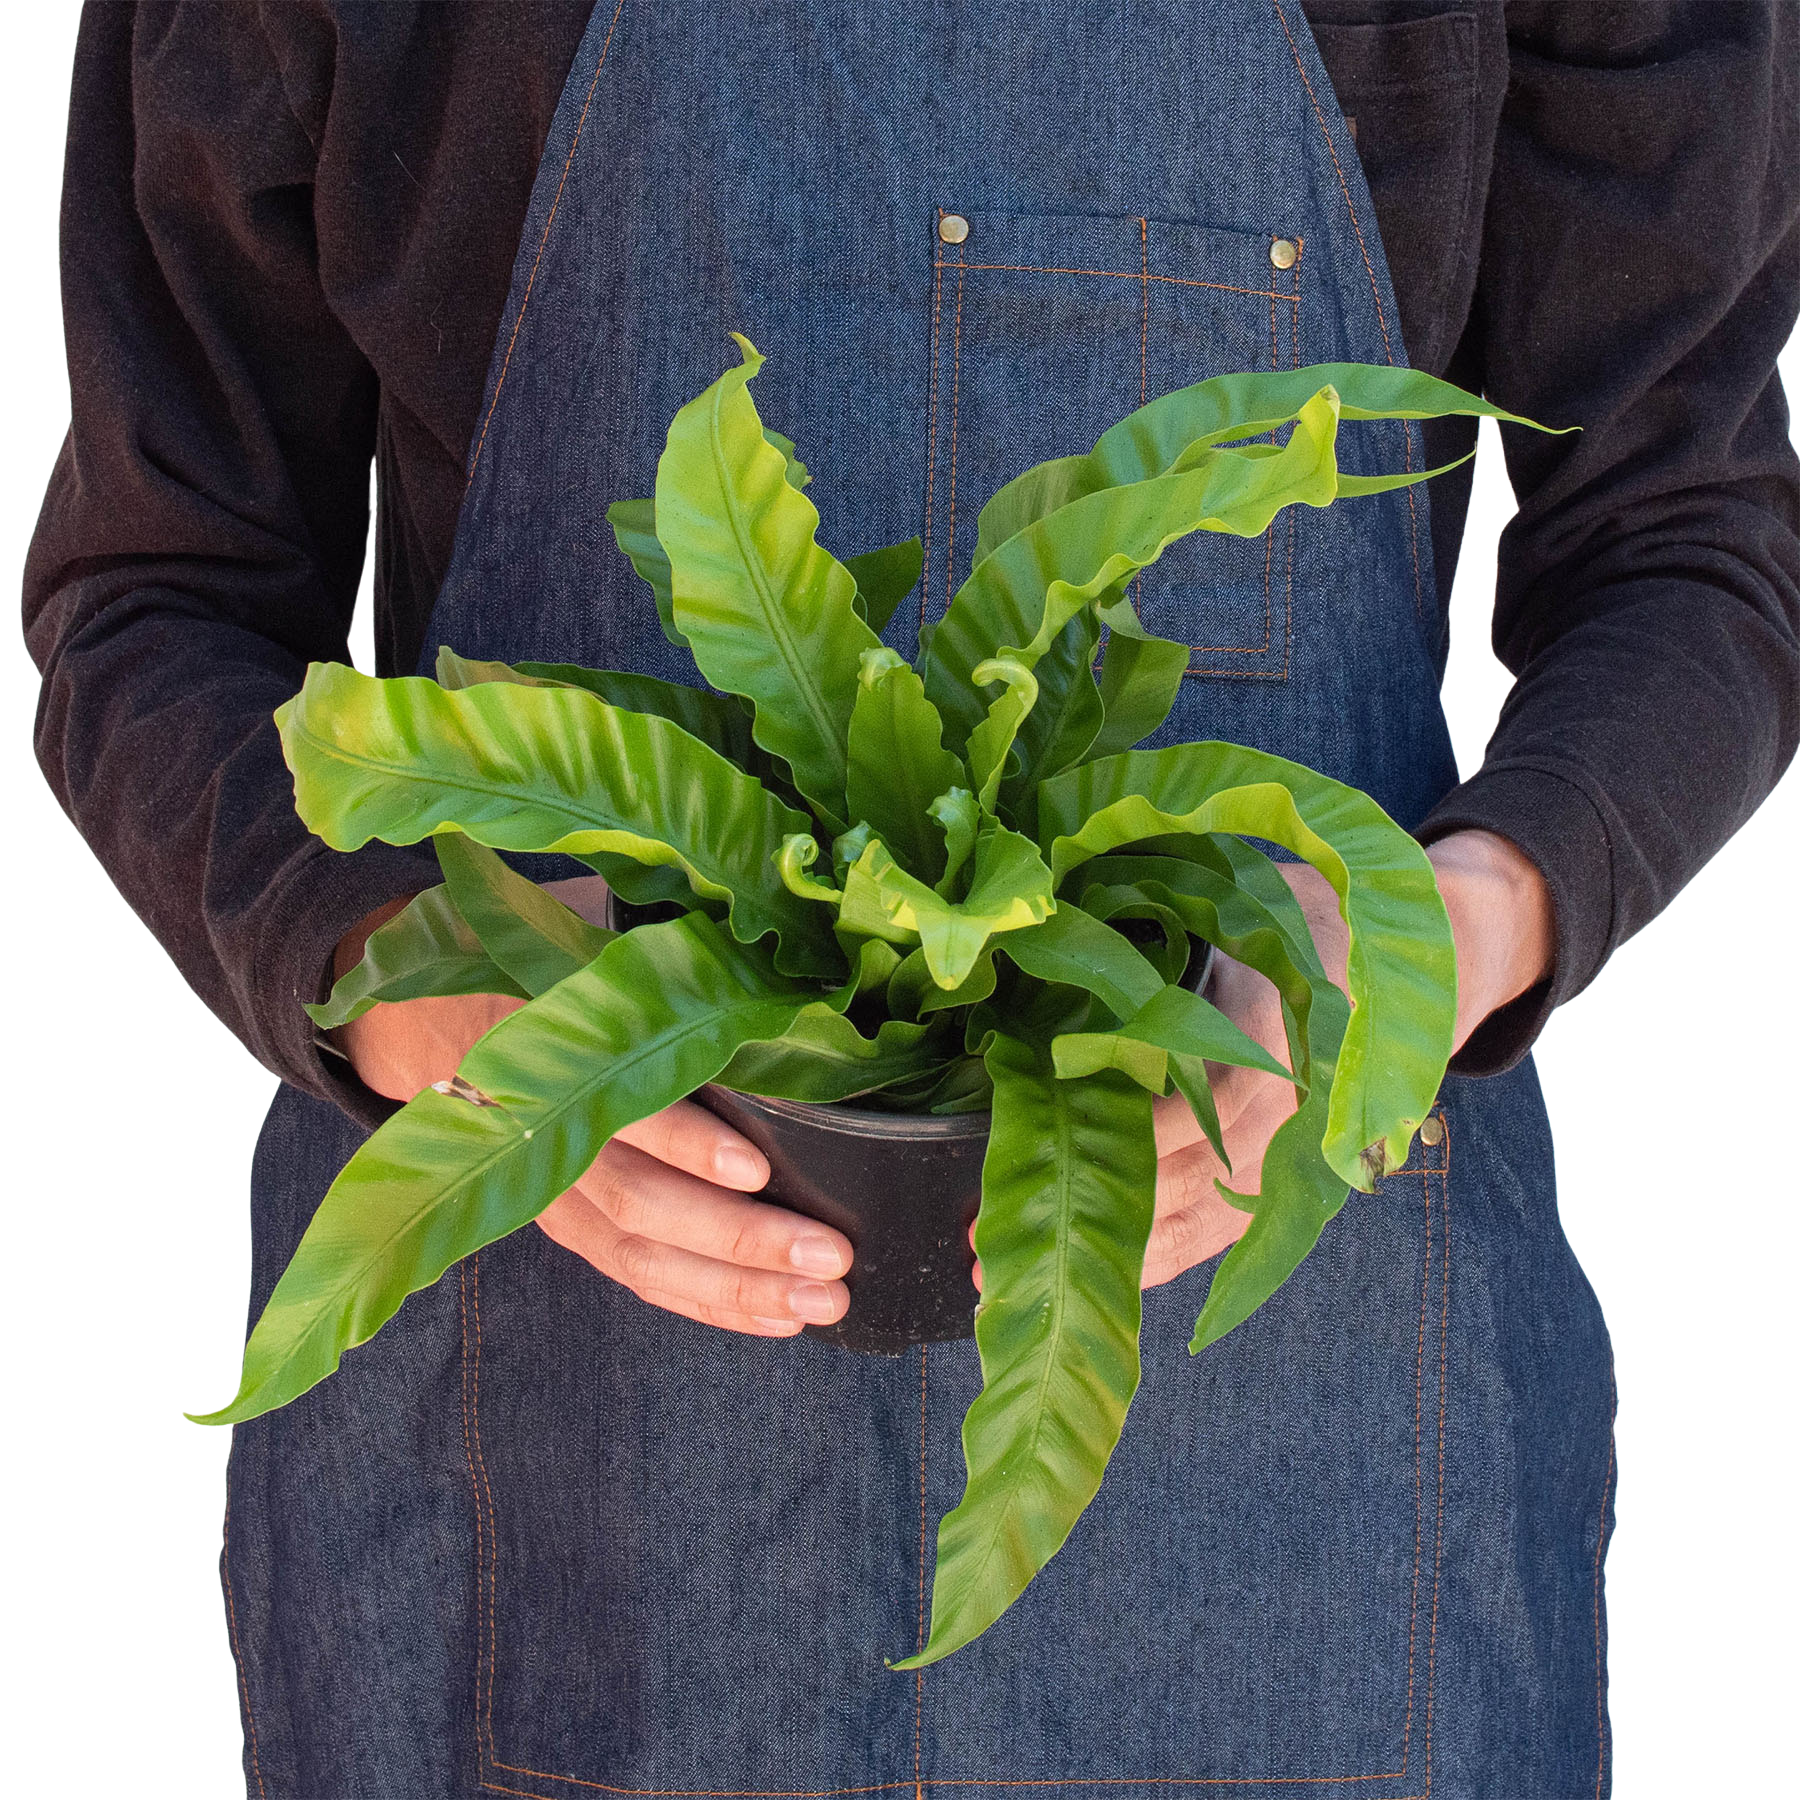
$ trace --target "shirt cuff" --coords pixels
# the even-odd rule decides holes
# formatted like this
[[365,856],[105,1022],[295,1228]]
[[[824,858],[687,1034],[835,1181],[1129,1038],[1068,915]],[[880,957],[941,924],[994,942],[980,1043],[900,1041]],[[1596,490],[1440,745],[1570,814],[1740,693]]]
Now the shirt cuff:
[[1416,833],[1427,846],[1459,830],[1479,829],[1507,838],[1542,872],[1550,892],[1554,917],[1555,955],[1551,976],[1489,1015],[1470,1037],[1449,1065],[1457,1075],[1500,1074],[1522,1061],[1555,1008],[1589,984],[1617,944],[1611,846],[1601,801],[1584,771],[1548,759],[1524,758],[1489,762],[1435,806]]
[[442,876],[429,850],[373,843],[348,855],[320,848],[299,862],[273,896],[252,977],[251,1011],[258,1023],[259,1054],[282,1080],[341,1109],[356,1122],[371,1130],[398,1110],[397,1104],[364,1085],[348,1060],[322,1039],[302,1003],[323,1001],[330,989],[332,956],[342,936],[377,907],[437,885]]

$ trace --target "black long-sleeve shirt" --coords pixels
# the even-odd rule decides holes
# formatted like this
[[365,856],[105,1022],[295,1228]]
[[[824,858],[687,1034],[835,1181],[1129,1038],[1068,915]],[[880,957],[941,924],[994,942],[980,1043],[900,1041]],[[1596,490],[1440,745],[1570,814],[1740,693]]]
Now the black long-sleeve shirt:
[[[316,998],[334,942],[369,910],[437,879],[421,853],[375,845],[348,857],[324,850],[299,824],[270,716],[314,659],[342,659],[366,543],[368,465],[378,469],[376,632],[381,673],[410,671],[449,555],[472,427],[540,149],[589,10],[586,0],[501,4],[108,4],[86,9],[76,59],[63,210],[63,289],[73,415],[25,572],[27,640],[44,674],[37,752],[62,804],[200,994],[283,1078],[374,1118],[378,1103],[317,1048],[299,1000]],[[1519,1056],[1551,1007],[1589,982],[1613,947],[1651,918],[1768,793],[1800,739],[1800,486],[1774,363],[1800,305],[1800,10],[1789,1],[1313,0],[1306,10],[1367,170],[1411,359],[1527,415],[1584,426],[1574,438],[1504,434],[1519,511],[1502,542],[1493,639],[1517,679],[1482,768],[1424,822],[1426,838],[1473,825],[1510,837],[1544,870],[1556,906],[1555,977],[1488,1023],[1458,1066],[1493,1069]],[[1432,502],[1441,602],[1447,599],[1468,496],[1467,476],[1438,482]],[[1473,441],[1454,424],[1431,428],[1434,463]]]

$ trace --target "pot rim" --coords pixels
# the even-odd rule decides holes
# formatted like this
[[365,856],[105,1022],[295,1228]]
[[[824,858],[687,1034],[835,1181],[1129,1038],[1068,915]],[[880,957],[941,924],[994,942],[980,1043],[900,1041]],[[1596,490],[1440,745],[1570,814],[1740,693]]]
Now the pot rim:
[[844,1134],[887,1139],[956,1139],[985,1135],[991,1127],[991,1109],[952,1114],[881,1112],[837,1102],[804,1102],[759,1095],[729,1088],[713,1081],[706,1088],[730,1095],[733,1099],[768,1112],[777,1117]]

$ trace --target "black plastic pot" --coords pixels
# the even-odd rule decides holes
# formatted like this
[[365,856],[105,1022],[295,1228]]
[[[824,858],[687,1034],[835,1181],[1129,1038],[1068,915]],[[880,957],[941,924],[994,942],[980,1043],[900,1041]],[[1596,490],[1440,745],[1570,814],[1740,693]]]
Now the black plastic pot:
[[854,1247],[849,1310],[835,1325],[807,1325],[807,1333],[857,1351],[896,1354],[914,1344],[971,1336],[976,1298],[968,1233],[978,1207],[990,1118],[986,1112],[937,1117],[879,1113],[843,1105],[802,1103],[744,1095],[710,1084],[694,1097],[758,1146],[770,1162],[771,1178],[761,1197],[841,1230]]
[[[770,1162],[771,1177],[760,1197],[841,1230],[854,1247],[849,1309],[836,1325],[806,1325],[806,1333],[860,1352],[893,1355],[917,1344],[971,1337],[976,1299],[969,1229],[978,1209],[990,1118],[986,1112],[941,1116],[883,1113],[841,1104],[811,1104],[747,1095],[708,1083],[693,1097],[759,1147]],[[672,914],[675,909],[638,908],[611,899],[609,921],[620,929]],[[1200,990],[1210,972],[1213,951],[1207,945],[1189,972],[1189,984]]]

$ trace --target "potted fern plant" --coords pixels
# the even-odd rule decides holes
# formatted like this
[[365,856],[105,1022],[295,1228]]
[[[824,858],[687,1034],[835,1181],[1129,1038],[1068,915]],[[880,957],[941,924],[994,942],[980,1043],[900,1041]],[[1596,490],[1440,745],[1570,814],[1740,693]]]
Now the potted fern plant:
[[[1301,1261],[1347,1196],[1399,1166],[1439,1087],[1452,1039],[1456,970],[1449,924],[1424,852],[1367,796],[1288,760],[1225,742],[1136,749],[1170,711],[1189,653],[1142,630],[1126,585],[1171,543],[1198,530],[1259,535],[1285,505],[1321,506],[1424,478],[1344,476],[1334,453],[1340,421],[1506,413],[1421,373],[1354,365],[1224,376],[1160,398],[1108,430],[1090,452],[1036,466],[983,508],[972,571],[910,665],[878,635],[920,572],[917,540],[840,562],[823,547],[795,447],[762,425],[749,388],[763,358],[741,337],[742,361],[676,414],[650,499],[613,507],[614,532],[710,688],[567,666],[477,664],[443,651],[436,678],[377,679],[319,664],[277,717],[302,819],[335,850],[434,837],[445,879],[378,932],[314,1017],[331,1026],[382,1000],[479,991],[526,1001],[473,1046],[454,1078],[420,1094],[371,1136],[332,1185],[249,1339],[239,1395],[205,1422],[242,1421],[296,1399],[458,1259],[533,1220],[622,1127],[699,1090],[772,1151],[774,1200],[841,1209],[858,1253],[850,1321],[873,1318],[866,1344],[967,1329],[968,1213],[985,1280],[974,1324],[985,1383],[965,1422],[968,1488],[941,1528],[929,1642],[900,1668],[940,1659],[987,1629],[1055,1552],[1098,1486],[1139,1379],[1140,1274],[1156,1189],[1152,1098],[1178,1091],[1224,1158],[1207,1065],[1255,1066],[1292,1081],[1299,1107],[1271,1144],[1247,1231],[1218,1269],[1193,1334],[1196,1353],[1246,1318]],[[1267,976],[1283,1000],[1285,1066],[1204,999],[1192,972],[1213,946]],[[1328,977],[1278,866],[1248,839],[1280,845],[1327,876],[1351,931],[1346,994]],[[630,909],[613,930],[588,923],[508,865],[499,852],[561,852],[599,870]],[[920,1232],[932,1245],[924,1299],[882,1276],[881,1231]],[[855,1179],[831,1145],[848,1130],[860,1145]],[[910,1172],[900,1183],[867,1178],[886,1158]]]

